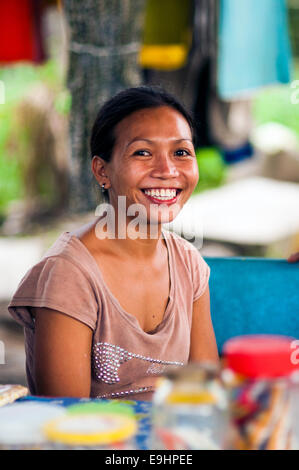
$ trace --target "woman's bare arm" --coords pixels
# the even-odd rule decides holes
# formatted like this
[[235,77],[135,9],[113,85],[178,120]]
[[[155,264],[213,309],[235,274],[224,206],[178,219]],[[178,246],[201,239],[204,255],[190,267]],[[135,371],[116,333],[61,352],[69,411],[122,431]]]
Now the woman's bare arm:
[[219,359],[216,341],[210,314],[210,297],[209,288],[207,285],[207,288],[200,298],[193,303],[193,312],[191,332],[191,344],[190,349],[189,362],[209,361],[209,362],[219,363]]
[[91,373],[91,354],[92,330],[85,324],[71,317],[57,311],[46,308],[31,308],[32,312],[35,317],[35,381],[38,395],[51,396],[80,397],[90,397]]

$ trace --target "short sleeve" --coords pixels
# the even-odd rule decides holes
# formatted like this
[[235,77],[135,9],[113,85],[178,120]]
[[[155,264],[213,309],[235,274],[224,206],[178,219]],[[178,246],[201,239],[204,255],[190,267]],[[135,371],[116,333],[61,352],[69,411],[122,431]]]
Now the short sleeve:
[[44,307],[56,310],[76,319],[84,323],[94,330],[96,326],[98,314],[98,305],[92,284],[85,272],[78,265],[67,258],[54,256],[44,259],[28,271],[21,281],[8,307],[9,312],[17,322],[28,328],[34,329],[34,323],[28,307]]
[[196,247],[195,247],[189,242],[184,240],[184,246],[185,252],[189,258],[188,263],[190,267],[191,271],[192,280],[193,288],[193,302],[200,298],[205,291],[208,285],[210,276],[210,268]]
[[209,282],[210,272],[210,268],[201,255],[197,249],[191,252],[192,261],[191,259],[192,273],[193,283],[194,289],[193,298],[193,302],[200,298],[205,291],[207,287]]

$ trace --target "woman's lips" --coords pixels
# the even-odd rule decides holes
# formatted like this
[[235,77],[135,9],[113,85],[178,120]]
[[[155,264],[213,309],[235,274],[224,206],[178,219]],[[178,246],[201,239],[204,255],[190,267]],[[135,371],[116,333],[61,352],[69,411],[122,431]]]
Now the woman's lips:
[[145,193],[143,189],[142,191],[143,193],[147,199],[156,204],[163,204],[170,205],[176,203],[179,196],[181,192],[180,188],[179,190],[177,190],[176,196],[171,199],[166,199],[162,200],[155,197],[156,196],[151,196]]

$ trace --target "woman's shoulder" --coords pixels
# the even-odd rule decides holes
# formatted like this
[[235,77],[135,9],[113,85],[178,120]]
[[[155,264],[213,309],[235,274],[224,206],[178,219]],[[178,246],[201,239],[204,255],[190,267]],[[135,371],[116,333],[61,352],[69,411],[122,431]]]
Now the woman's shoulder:
[[47,249],[42,259],[45,259],[50,257],[67,255],[71,253],[73,251],[72,236],[70,232],[62,232],[58,237]]
[[21,280],[9,304],[8,309],[15,319],[25,325],[32,325],[28,311],[28,307],[44,307],[64,313],[77,319],[82,321],[94,329],[97,319],[98,304],[99,300],[96,293],[96,284],[89,271],[86,262],[82,261],[85,255],[88,258],[80,244],[80,241],[74,240],[69,232],[63,232],[45,254],[42,259],[28,270]]
[[39,286],[44,285],[48,287],[55,284],[55,288],[62,287],[69,283],[73,284],[77,281],[86,284],[94,285],[92,273],[94,268],[93,261],[88,251],[78,238],[73,235],[69,232],[63,232],[45,252],[40,260],[32,266],[27,271],[20,281],[17,292],[25,291],[31,286]]
[[163,234],[168,240],[171,246],[175,261],[176,267],[183,266],[188,269],[192,276],[194,276],[198,273],[202,273],[205,277],[209,275],[210,270],[207,264],[196,245],[189,241],[183,238],[175,232],[167,231],[163,230]]
[[168,239],[174,248],[175,257],[175,267],[180,273],[187,272],[190,277],[193,287],[193,303],[205,292],[209,281],[210,273],[210,268],[200,253],[197,247],[189,241],[172,232],[168,232]]
[[193,255],[201,256],[198,249],[196,247],[192,242],[182,237],[178,234],[175,232],[163,229],[163,234],[165,238],[167,238],[172,246],[181,253],[185,257],[190,257],[190,254]]
[[70,232],[66,231],[61,234],[55,241],[47,250],[42,258],[41,262],[45,262],[49,259],[58,260],[64,260],[70,262],[65,264],[71,263],[83,271],[92,272],[93,263],[93,259],[89,251],[76,234],[76,232]]

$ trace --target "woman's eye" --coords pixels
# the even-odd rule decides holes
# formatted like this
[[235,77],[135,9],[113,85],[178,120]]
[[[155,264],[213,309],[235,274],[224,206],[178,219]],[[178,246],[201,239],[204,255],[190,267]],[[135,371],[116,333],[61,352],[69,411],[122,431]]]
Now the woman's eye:
[[185,149],[178,149],[180,150],[176,150],[175,153],[178,156],[191,156],[191,155],[190,151],[189,151]]
[[135,151],[133,155],[144,156],[148,156],[151,154],[148,151],[144,150],[139,150]]

